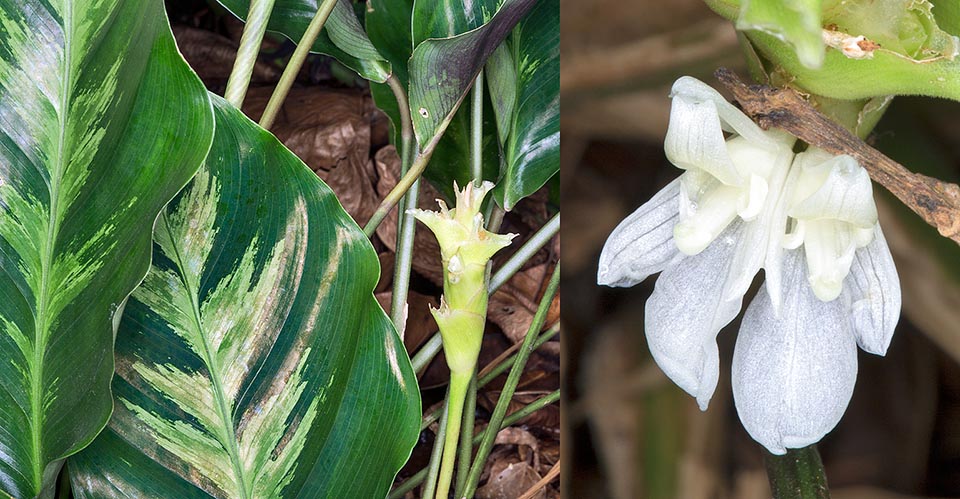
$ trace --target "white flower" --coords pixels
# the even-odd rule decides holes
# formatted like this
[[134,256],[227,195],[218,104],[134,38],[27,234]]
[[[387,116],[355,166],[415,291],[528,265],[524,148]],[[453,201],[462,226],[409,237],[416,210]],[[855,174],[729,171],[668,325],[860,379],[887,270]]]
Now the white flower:
[[794,138],[780,131],[764,131],[708,85],[685,76],[674,83],[672,111],[664,149],[670,161],[686,171],[626,219],[611,233],[600,258],[598,283],[613,286],[631,286],[658,272],[662,272],[646,305],[645,327],[649,348],[658,365],[705,410],[720,377],[716,334],[739,314],[743,298],[759,269],[764,268],[765,283],[743,317],[732,365],[734,398],[740,418],[751,436],[776,455],[817,442],[839,422],[852,394],[857,369],[856,346],[882,356],[889,345],[900,311],[899,278],[880,229],[868,174],[850,156],[833,156],[816,148],[794,155]]

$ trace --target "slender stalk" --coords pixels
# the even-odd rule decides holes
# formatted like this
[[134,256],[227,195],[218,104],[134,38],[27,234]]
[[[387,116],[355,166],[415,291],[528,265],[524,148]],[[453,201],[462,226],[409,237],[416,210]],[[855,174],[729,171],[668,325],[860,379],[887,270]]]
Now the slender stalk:
[[418,351],[411,360],[414,370],[419,376],[429,365],[442,348],[442,339],[439,331],[433,334],[427,342]]
[[550,306],[559,288],[560,274],[560,265],[558,264],[554,271],[547,288],[516,357],[515,361],[495,407],[488,426],[484,433],[473,464],[470,469],[464,493],[464,497],[472,497],[477,487],[484,464],[492,448],[497,432],[503,423],[506,412],[511,401],[536,339],[545,322]]
[[[555,391],[533,402],[504,418],[499,430],[510,426],[543,408],[559,400],[560,398],[560,389]],[[388,499],[401,499],[405,494],[424,482],[428,474],[429,468],[425,468],[410,477],[394,489],[389,494]],[[472,439],[472,444],[477,444],[481,442],[485,433],[482,431],[476,434]],[[424,494],[424,498],[431,497]],[[465,497],[459,495],[456,497]]]
[[476,371],[471,376],[466,396],[463,416],[462,420],[460,441],[458,452],[459,457],[457,467],[455,493],[455,497],[461,497],[462,493],[466,483],[467,472],[471,463],[473,447],[473,436],[475,420],[477,389],[478,389]]
[[[406,211],[417,207],[419,192],[419,180],[416,180],[402,200],[402,208],[398,214],[398,226],[396,248],[396,258],[394,272],[394,284],[391,307],[391,317],[398,330],[404,330],[405,311],[409,288],[409,283],[412,265],[412,257],[416,227],[416,219],[407,216]],[[398,104],[400,119],[401,137],[401,147],[399,152],[401,159],[401,177],[409,171],[415,152],[414,136],[408,101],[404,88],[394,75],[390,75],[386,82],[393,93]]]
[[[441,457],[447,432],[448,424],[447,411],[445,410],[440,422],[428,466],[423,476],[426,480],[422,495],[422,499],[429,499],[433,497],[436,486],[438,474],[440,469]],[[445,409],[450,400],[448,391],[447,404],[445,404]]]
[[483,180],[482,171],[482,149],[483,127],[483,82],[484,74],[482,69],[478,74],[474,82],[472,91],[471,120],[471,173],[473,178],[474,184],[479,186]]
[[[447,499],[452,481],[454,465],[456,461],[456,450],[460,432],[465,399],[472,377],[471,373],[461,372],[451,372],[450,382],[447,400],[447,410],[446,414],[447,426],[440,469],[436,491],[436,499]],[[429,499],[428,495],[424,494],[424,499]]]
[[505,262],[501,266],[494,275],[490,278],[490,291],[491,293],[507,282],[531,258],[559,232],[560,228],[560,213],[558,212],[526,242]]
[[773,455],[764,449],[764,458],[773,499],[829,499],[830,495],[826,477],[817,448],[814,444],[800,449],[788,449],[786,454],[781,456]]
[[[515,354],[503,359],[494,361],[483,369],[478,376],[477,387],[480,388],[484,387],[513,365],[516,359]],[[534,351],[554,337],[559,331],[559,323],[540,335],[533,347]],[[421,431],[425,429],[431,424],[441,418],[443,412],[443,408],[438,408],[424,415],[421,424]]]
[[371,218],[365,226],[364,231],[367,237],[372,237],[379,225],[391,210],[398,204],[401,199],[420,177],[425,169],[439,140],[443,135],[439,132],[415,158],[411,165],[410,169],[403,175],[395,186],[385,197]]
[[275,0],[251,0],[249,9],[236,59],[227,83],[224,98],[236,107],[240,109],[245,97],[270,16]]
[[275,90],[267,104],[260,121],[260,126],[265,129],[269,129],[274,122],[304,62],[338,0],[323,0],[303,35],[283,72]]

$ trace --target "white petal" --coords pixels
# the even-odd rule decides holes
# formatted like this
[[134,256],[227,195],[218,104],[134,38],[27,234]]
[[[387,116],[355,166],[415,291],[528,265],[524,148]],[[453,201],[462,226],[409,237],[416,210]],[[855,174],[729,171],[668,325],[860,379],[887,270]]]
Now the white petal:
[[[789,209],[789,215],[796,218],[811,220],[829,218],[847,222],[857,227],[871,228],[877,221],[877,213],[872,192],[872,186],[868,173],[851,157],[846,155],[836,156],[813,166],[810,161],[818,161],[823,158],[817,152],[803,152],[795,158],[802,170],[798,195],[803,196]],[[814,187],[814,191],[805,196],[809,190]]]
[[600,257],[597,280],[599,284],[618,287],[630,287],[642,281],[651,274],[662,271],[667,266],[683,257],[673,240],[673,229],[679,218],[680,194],[680,182],[679,177],[669,184],[643,205],[621,222],[610,235],[605,244]]
[[768,191],[763,208],[757,217],[745,225],[744,234],[739,243],[739,247],[733,256],[734,260],[731,269],[731,278],[724,292],[724,297],[729,300],[742,296],[746,293],[759,269],[763,267],[767,269],[767,274],[775,273],[774,280],[778,282],[781,237],[785,229],[786,217],[783,193],[793,155],[789,148],[770,158],[772,162],[768,178]]
[[849,272],[856,249],[856,240],[852,226],[845,222],[827,219],[809,221],[805,223],[804,249],[809,275],[808,280],[816,296],[823,301],[830,301],[836,299],[841,293],[845,279]]
[[785,288],[780,318],[775,317],[765,287],[747,309],[737,340],[732,367],[732,383],[735,402],[739,416],[749,434],[774,454],[784,454],[787,448],[799,448],[817,442],[839,422],[852,396],[857,370],[857,353],[848,315],[840,300],[823,302],[816,298],[806,283],[803,257],[799,251],[790,251],[784,261],[783,273]]
[[733,300],[723,300],[723,291],[733,277],[732,258],[743,235],[743,222],[735,221],[716,241],[698,255],[689,257],[665,270],[657,281],[655,291],[646,304],[645,329],[649,349],[661,369],[679,386],[696,398],[701,408],[705,410],[716,387],[719,375],[719,362],[716,339],[719,330],[735,318],[741,307],[742,295]]
[[764,131],[741,111],[731,104],[718,92],[708,85],[692,77],[684,76],[676,81],[671,90],[671,96],[675,102],[681,100],[696,103],[711,102],[716,110],[718,118],[723,121],[724,129],[744,137],[757,145],[771,149],[778,147],[779,142],[776,136]]
[[891,255],[878,223],[873,242],[856,251],[850,271],[844,286],[844,294],[850,303],[854,331],[860,348],[873,354],[884,355],[890,342],[900,315],[901,303],[901,294],[899,278]]
[[676,96],[672,101],[670,119],[664,145],[665,154],[669,161],[678,167],[687,170],[701,169],[708,172],[726,185],[740,185],[742,180],[728,153],[716,106],[713,101],[695,101]]

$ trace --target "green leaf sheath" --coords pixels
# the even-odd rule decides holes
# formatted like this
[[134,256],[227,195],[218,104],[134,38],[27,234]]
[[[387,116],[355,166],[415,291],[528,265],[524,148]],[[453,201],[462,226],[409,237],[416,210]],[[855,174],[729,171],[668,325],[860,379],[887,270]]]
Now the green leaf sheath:
[[477,74],[493,52],[534,5],[537,0],[506,0],[489,22],[474,30],[449,38],[427,40],[417,45],[409,62],[410,89],[409,94],[414,128],[418,143],[423,147],[442,129],[465,96]]
[[85,447],[105,425],[111,413],[110,381],[114,370],[114,317],[149,267],[151,230],[161,208],[194,176],[212,141],[213,117],[205,89],[177,51],[161,2],[144,0],[116,1],[66,1],[0,0],[0,267],[0,486],[3,492],[17,498],[50,497],[63,459]]
[[[495,106],[501,138],[505,130],[510,134],[503,145],[506,169],[493,195],[506,210],[512,209],[519,200],[534,193],[559,171],[560,123],[559,75],[560,71],[559,22],[560,9],[559,0],[540,0],[514,31],[511,41],[512,53],[495,53],[487,67],[497,72],[487,71],[492,98],[515,96],[515,103],[504,102]],[[514,89],[507,88],[512,80],[515,85]]]
[[[389,61],[379,54],[368,38],[355,13],[349,0],[339,0],[320,34],[314,43],[311,52],[326,54],[335,58],[367,80],[383,83],[392,71]],[[318,0],[276,0],[267,29],[281,34],[297,43],[306,31],[318,8]],[[240,19],[245,19],[250,6],[250,0],[217,0]]]
[[102,436],[69,463],[76,497],[157,497],[155,491],[178,491],[159,495],[178,498],[209,497],[237,499],[383,497],[418,439],[420,410],[417,382],[396,331],[371,294],[380,271],[373,248],[327,186],[275,138],[216,96],[216,137],[206,165],[162,215],[155,231],[154,262],[143,285],[132,294],[118,332],[115,412]]

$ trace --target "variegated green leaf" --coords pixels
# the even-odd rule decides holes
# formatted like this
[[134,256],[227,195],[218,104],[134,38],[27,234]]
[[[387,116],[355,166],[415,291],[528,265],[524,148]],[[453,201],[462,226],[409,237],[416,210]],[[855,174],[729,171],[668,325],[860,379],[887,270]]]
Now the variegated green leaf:
[[143,284],[134,292],[121,321],[117,343],[116,409],[107,429],[89,448],[72,459],[69,467],[76,497],[204,497],[259,499],[290,497],[369,498],[384,497],[394,476],[406,460],[418,436],[420,410],[417,383],[401,341],[371,293],[379,276],[378,260],[372,246],[324,183],[270,134],[216,97],[217,134],[206,165],[160,217],[155,233],[154,262]]
[[[494,193],[501,205],[509,211],[519,200],[534,193],[559,171],[560,123],[559,75],[560,71],[559,24],[560,7],[559,0],[540,0],[537,5],[519,24],[509,42],[510,51],[498,49],[488,64],[488,81],[497,111],[498,130],[507,137],[503,144],[506,167]],[[510,103],[511,96],[517,99]]]
[[[378,53],[364,31],[352,8],[351,0],[338,0],[323,29],[311,48],[311,52],[326,54],[335,58],[358,73],[362,77],[368,80],[383,83],[390,75],[392,70],[388,61]],[[318,9],[318,0],[276,0],[268,24],[268,30],[280,33],[295,42],[299,42]],[[245,19],[249,10],[250,0],[217,0],[240,19]]]
[[64,459],[87,445],[105,425],[111,413],[110,381],[113,373],[114,316],[146,272],[150,261],[150,232],[160,210],[189,180],[200,165],[211,142],[213,117],[205,89],[178,53],[160,1],[71,0],[67,1],[0,0],[0,268],[0,470],[0,491],[18,498],[49,497]]
[[477,0],[466,2],[459,0],[414,0],[413,5],[411,29],[414,46],[429,38],[443,38],[455,36],[476,28],[489,21],[499,6],[499,0]]

